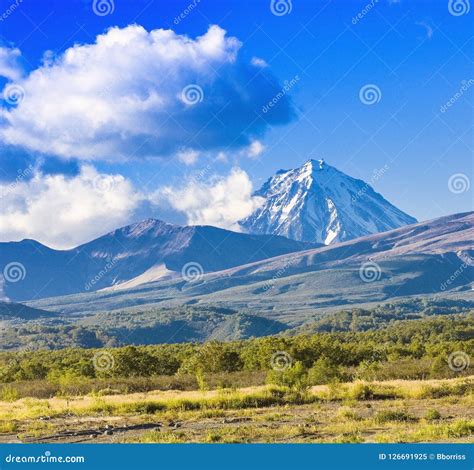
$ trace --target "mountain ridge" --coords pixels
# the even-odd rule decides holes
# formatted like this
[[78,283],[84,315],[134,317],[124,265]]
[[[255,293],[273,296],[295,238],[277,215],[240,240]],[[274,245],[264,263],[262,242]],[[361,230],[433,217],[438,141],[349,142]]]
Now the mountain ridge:
[[338,308],[384,301],[394,298],[417,295],[473,295],[471,288],[474,272],[474,212],[467,212],[422,222],[390,231],[340,243],[287,254],[207,274],[192,283],[173,279],[144,284],[123,292],[95,293],[86,295],[57,298],[30,303],[36,307],[74,313],[121,309],[149,309],[157,306],[208,305],[247,311],[283,322],[299,322],[305,316]]
[[[0,297],[18,301],[104,289],[132,282],[139,283],[166,278],[180,277],[187,264],[192,264],[194,275],[220,270],[257,260],[295,251],[318,245],[288,239],[280,236],[243,234],[209,226],[180,226],[167,223],[157,219],[146,219],[139,222],[119,228],[80,246],[67,250],[55,250],[33,240],[0,243],[0,293]],[[9,280],[8,271],[11,267],[21,277]]]
[[396,228],[418,222],[414,218],[397,208],[378,193],[367,183],[362,180],[354,178],[329,165],[323,160],[309,159],[299,168],[279,171],[265,182],[260,189],[254,192],[254,196],[262,198],[266,201],[249,216],[238,223],[246,233],[266,234],[271,233],[302,241],[313,241],[325,244],[330,244]]

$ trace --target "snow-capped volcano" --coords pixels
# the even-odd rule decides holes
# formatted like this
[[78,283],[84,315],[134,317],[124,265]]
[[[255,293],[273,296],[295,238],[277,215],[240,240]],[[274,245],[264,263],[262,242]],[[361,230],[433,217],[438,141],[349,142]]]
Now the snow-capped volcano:
[[323,160],[308,160],[302,167],[290,170],[281,170],[267,181],[254,195],[265,199],[264,204],[248,217],[240,222],[243,231],[255,234],[269,234],[282,235],[292,239],[330,244],[397,228],[417,221],[388,202],[367,183],[351,177],[329,165]]

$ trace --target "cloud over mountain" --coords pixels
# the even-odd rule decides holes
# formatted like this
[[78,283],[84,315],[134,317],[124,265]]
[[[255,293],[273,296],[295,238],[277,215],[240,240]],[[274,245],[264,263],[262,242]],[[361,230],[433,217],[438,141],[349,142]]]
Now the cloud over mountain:
[[209,174],[209,170],[205,170],[178,187],[166,186],[151,192],[140,190],[127,178],[119,174],[102,173],[89,164],[83,164],[76,174],[46,174],[32,165],[26,167],[17,177],[15,181],[0,181],[0,242],[31,238],[57,249],[71,248],[142,217],[158,208],[169,208],[184,215],[188,224],[197,225],[212,225],[217,227],[240,231],[237,221],[248,216],[263,203],[263,199],[252,195],[253,187],[247,172],[235,166],[228,175]]
[[32,178],[27,180],[31,175],[25,173],[24,179],[19,178],[14,182],[0,184],[0,232],[2,241],[32,238],[55,248],[66,248],[80,244],[126,223],[139,205],[142,197],[123,176],[98,173],[92,166],[84,165],[77,176],[70,177],[59,175],[44,175],[36,172]]
[[124,28],[114,27],[96,38],[93,44],[75,45],[56,58],[46,54],[43,65],[22,78],[8,68],[5,73],[23,93],[14,104],[4,102],[0,107],[0,137],[4,142],[43,154],[69,159],[122,161],[135,158],[173,155],[184,147],[191,151],[247,147],[266,131],[267,126],[289,121],[292,114],[291,103],[286,96],[263,120],[259,115],[262,108],[281,88],[269,71],[239,58],[240,42],[218,26],[211,26],[205,34],[194,39],[165,29],[148,31],[138,25],[131,25]]
[[185,214],[188,224],[197,225],[211,225],[237,231],[241,231],[237,221],[248,216],[264,203],[264,199],[252,196],[253,188],[252,183],[247,173],[239,168],[234,168],[227,176],[216,176],[192,179],[183,186],[179,188],[166,187],[156,192],[152,198],[159,204],[165,202],[177,211]]

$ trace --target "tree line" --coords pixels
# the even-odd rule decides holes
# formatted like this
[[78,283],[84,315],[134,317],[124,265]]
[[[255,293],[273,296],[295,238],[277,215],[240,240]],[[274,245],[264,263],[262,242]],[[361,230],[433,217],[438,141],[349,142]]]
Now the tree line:
[[449,359],[455,351],[471,358],[474,350],[474,319],[472,315],[450,315],[443,317],[399,322],[386,328],[361,332],[323,333],[292,336],[272,336],[239,341],[171,344],[92,349],[73,348],[60,350],[0,352],[0,382],[5,383],[43,379],[56,380],[61,377],[90,378],[144,377],[164,375],[227,373],[242,371],[268,371],[275,382],[289,374],[298,376],[298,372],[311,375],[313,383],[326,383],[331,380],[351,380],[355,378],[380,378],[388,374],[389,378],[400,377],[422,378],[455,376],[469,373],[468,364],[464,367],[450,368]]

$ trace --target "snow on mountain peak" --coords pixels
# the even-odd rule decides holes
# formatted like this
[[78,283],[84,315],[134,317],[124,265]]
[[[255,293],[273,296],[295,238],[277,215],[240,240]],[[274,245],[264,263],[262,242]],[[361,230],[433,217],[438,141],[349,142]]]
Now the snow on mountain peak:
[[361,180],[353,178],[326,163],[324,159],[315,160],[310,159],[299,168],[288,170],[282,170],[265,182],[255,195],[265,198],[266,202],[250,216],[240,222],[241,227],[248,233],[281,235],[301,241],[309,241],[329,244],[392,229],[415,222],[416,220],[395,207],[374,191],[370,185]]
[[303,166],[303,168],[308,167],[306,168],[310,168],[315,171],[326,169],[328,166],[323,158],[317,160],[311,159],[309,159]]

